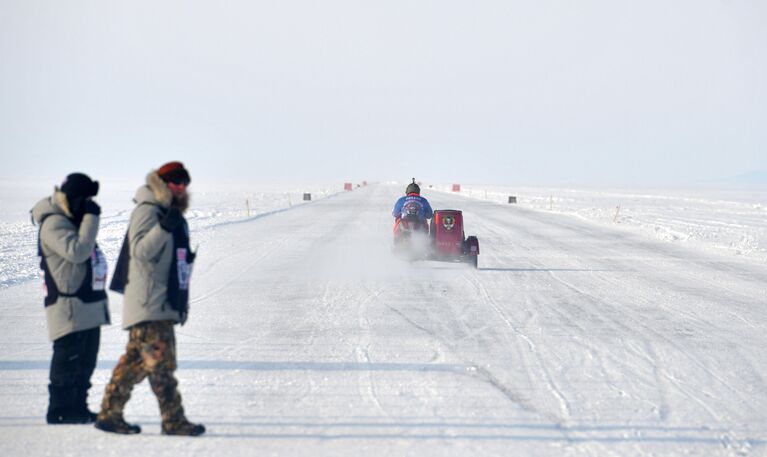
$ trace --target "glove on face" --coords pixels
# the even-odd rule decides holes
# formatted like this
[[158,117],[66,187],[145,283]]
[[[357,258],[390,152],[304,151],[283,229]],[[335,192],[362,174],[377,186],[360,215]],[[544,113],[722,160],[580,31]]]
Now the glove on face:
[[101,209],[99,205],[95,202],[91,200],[87,200],[84,204],[84,214],[92,214],[98,216],[100,215],[101,211]]
[[172,233],[178,226],[182,220],[182,216],[180,211],[178,208],[172,207],[161,217],[160,222],[161,227],[166,231]]

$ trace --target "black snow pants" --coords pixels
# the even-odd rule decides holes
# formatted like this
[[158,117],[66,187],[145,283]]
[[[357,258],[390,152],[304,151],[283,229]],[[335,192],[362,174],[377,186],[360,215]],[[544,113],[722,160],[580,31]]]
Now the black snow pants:
[[88,391],[91,386],[90,380],[96,365],[100,341],[100,327],[71,333],[53,341],[53,355],[50,368],[49,405],[47,416],[48,422],[56,418],[75,419],[84,417],[88,414],[87,399]]

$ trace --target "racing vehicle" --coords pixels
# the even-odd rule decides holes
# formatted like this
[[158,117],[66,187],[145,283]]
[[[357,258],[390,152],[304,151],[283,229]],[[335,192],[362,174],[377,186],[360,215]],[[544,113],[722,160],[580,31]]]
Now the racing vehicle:
[[429,226],[414,217],[406,216],[398,221],[399,227],[395,232],[394,245],[394,253],[410,260],[429,260],[451,262],[465,262],[477,268],[479,251],[479,242],[476,236],[465,236],[464,230],[463,215],[460,210],[445,209],[435,210]]

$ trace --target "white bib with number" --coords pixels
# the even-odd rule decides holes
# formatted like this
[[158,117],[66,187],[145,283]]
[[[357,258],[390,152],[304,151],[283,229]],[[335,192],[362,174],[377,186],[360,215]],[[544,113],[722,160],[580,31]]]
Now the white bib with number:
[[102,251],[96,246],[92,252],[90,258],[92,270],[92,291],[101,291],[105,290],[106,286],[107,273],[108,269],[105,257]]
[[190,279],[192,271],[192,264],[187,262],[187,248],[177,248],[176,251],[177,268],[178,276],[179,290],[188,290],[189,286]]

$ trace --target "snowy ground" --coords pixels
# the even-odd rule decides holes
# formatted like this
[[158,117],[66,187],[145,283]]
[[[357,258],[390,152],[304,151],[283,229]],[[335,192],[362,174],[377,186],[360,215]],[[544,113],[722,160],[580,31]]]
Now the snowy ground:
[[[262,216],[303,204],[303,193],[310,193],[313,200],[321,199],[342,191],[343,184],[331,185],[276,186],[225,192],[195,192],[195,187],[190,187],[192,206],[187,216],[192,230],[198,233],[197,242],[203,242],[211,227]],[[35,258],[37,228],[30,223],[29,211],[39,200],[53,193],[53,186],[37,186],[25,185],[11,187],[0,185],[0,283],[0,289],[38,277],[39,263]],[[98,243],[113,265],[122,243],[130,213],[134,205],[132,201],[136,188],[104,190],[96,199],[102,207],[102,211]]]
[[[646,220],[679,228],[677,205],[687,197],[642,197],[617,225],[609,212],[597,219],[579,213],[600,193],[559,195],[559,211],[550,211],[545,190],[515,206],[490,201],[483,196],[424,191],[435,207],[464,209],[467,234],[477,234],[481,242],[480,268],[430,262],[407,264],[390,257],[391,206],[403,186],[375,185],[294,207],[272,200],[262,208],[266,216],[246,219],[236,211],[238,196],[210,195],[209,204],[200,195],[193,217],[193,243],[202,243],[193,281],[191,318],[179,329],[180,387],[189,418],[205,423],[210,432],[200,439],[159,437],[159,413],[147,384],[138,385],[125,415],[145,428],[141,436],[115,437],[86,426],[44,426],[47,366],[50,356],[38,284],[21,264],[34,261],[34,234],[3,207],[0,348],[0,455],[230,455],[356,455],[703,456],[767,456],[767,267],[760,256],[764,251],[764,201],[694,197],[689,202],[702,233],[719,230],[723,219],[733,225],[699,242],[681,242],[645,233]],[[126,342],[126,333],[116,325],[105,329],[90,402],[96,410],[107,379]],[[107,211],[100,243],[118,247],[130,204]],[[739,236],[754,237],[753,250],[720,249],[705,240]],[[120,323],[121,297],[110,294],[114,322]]]

